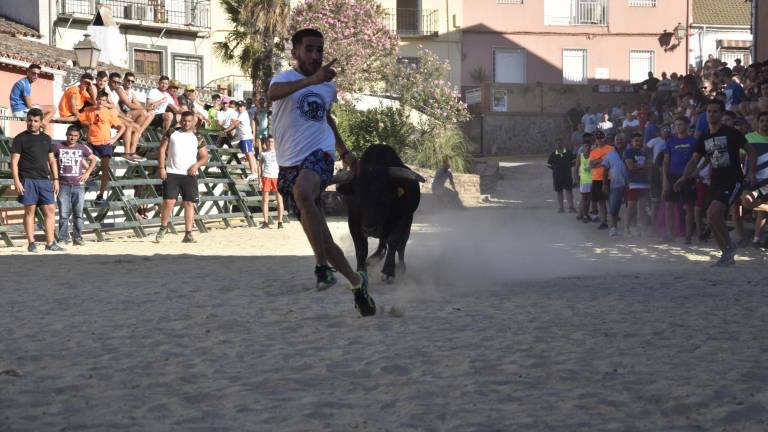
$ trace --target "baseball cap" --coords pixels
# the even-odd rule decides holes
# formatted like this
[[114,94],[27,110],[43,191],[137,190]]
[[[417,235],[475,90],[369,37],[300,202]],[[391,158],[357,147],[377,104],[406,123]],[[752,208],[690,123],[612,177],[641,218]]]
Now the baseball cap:
[[194,85],[190,84],[189,84],[185,86],[185,90],[190,91],[195,91],[196,89]]
[[745,118],[740,116],[734,120],[734,124],[736,125],[740,125],[745,124],[747,123]]

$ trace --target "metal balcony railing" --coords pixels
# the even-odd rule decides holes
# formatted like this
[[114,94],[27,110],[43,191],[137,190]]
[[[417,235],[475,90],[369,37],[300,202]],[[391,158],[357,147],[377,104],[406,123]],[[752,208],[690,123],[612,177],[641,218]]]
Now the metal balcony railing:
[[572,6],[571,25],[595,25],[606,26],[608,23],[608,0],[574,0]]
[[390,30],[400,36],[437,36],[439,28],[438,19],[438,10],[430,9],[409,9],[400,8],[396,9],[389,9],[388,12]]
[[167,24],[192,27],[210,28],[210,0],[59,0],[59,15],[72,16],[80,15],[93,16],[99,6],[109,6],[112,10],[112,16],[119,19]]

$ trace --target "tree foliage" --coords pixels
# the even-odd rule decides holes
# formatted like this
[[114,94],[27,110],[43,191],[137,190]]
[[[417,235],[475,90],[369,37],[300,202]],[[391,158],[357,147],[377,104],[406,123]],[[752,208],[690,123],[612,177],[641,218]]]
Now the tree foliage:
[[290,13],[289,4],[283,0],[219,0],[228,18],[233,24],[233,30],[228,33],[223,42],[214,42],[213,47],[214,54],[224,61],[237,63],[244,74],[251,78],[253,85],[254,92],[262,92],[266,91],[274,73],[274,60],[277,54],[284,52],[284,42],[287,36]]
[[387,16],[385,9],[375,0],[307,0],[295,8],[292,13],[290,27],[291,33],[303,28],[314,28],[320,30],[324,36],[325,62],[337,58],[337,62],[334,67],[338,70],[337,83],[339,90],[349,92],[371,92],[381,87],[396,60],[399,38],[391,31],[386,22]]

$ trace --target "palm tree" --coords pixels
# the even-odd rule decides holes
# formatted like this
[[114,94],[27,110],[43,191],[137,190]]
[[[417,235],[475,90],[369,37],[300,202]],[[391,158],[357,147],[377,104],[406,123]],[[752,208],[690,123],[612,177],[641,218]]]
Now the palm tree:
[[290,7],[288,0],[219,0],[234,28],[225,38],[224,42],[214,42],[213,47],[214,53],[224,61],[231,62],[235,61],[240,67],[244,74],[250,76],[253,85],[254,95],[266,91],[274,73],[273,60],[276,52],[283,52],[287,36]]

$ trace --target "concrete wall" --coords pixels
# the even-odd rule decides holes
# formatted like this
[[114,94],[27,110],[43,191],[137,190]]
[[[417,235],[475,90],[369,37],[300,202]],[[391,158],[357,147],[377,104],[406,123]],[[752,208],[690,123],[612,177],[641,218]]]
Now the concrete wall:
[[[462,25],[463,5],[463,0],[420,0],[421,9],[438,10],[438,26],[439,32],[437,37],[401,37],[400,56],[415,57],[420,45],[434,53],[442,60],[447,61],[451,67],[449,79],[457,87],[461,81],[461,47],[462,37],[460,30]],[[378,0],[385,9],[396,9],[398,0]]]
[[757,23],[755,31],[754,40],[756,44],[755,54],[756,58],[755,60],[760,61],[768,60],[768,4],[763,0],[752,0],[757,4],[756,23]]
[[[482,66],[493,80],[493,48],[524,48],[527,52],[526,76],[528,82],[562,83],[562,49],[587,49],[587,74],[591,82],[629,81],[629,50],[651,50],[655,52],[655,74],[685,71],[685,46],[667,52],[661,47],[658,38],[664,30],[670,31],[680,22],[686,22],[686,1],[658,2],[656,8],[629,7],[627,0],[610,0],[609,6],[608,26],[556,26],[544,25],[544,1],[527,1],[522,4],[497,4],[495,0],[475,0],[464,4],[462,86],[477,84],[470,76],[470,72],[478,66]],[[595,79],[597,68],[608,68],[608,77],[605,81]]]
[[504,114],[491,114],[484,114],[482,118],[483,150],[483,155],[505,155],[538,154],[550,152],[553,148],[555,138],[561,138],[567,141],[571,131],[570,125],[565,115],[548,114],[519,114],[512,116]]

